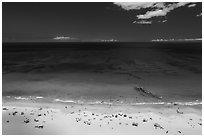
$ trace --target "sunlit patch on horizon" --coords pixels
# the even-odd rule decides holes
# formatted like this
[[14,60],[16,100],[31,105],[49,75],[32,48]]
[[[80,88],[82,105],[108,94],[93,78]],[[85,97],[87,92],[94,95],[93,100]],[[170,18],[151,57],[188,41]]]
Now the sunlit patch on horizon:
[[188,38],[184,39],[156,39],[150,40],[155,42],[159,41],[157,42],[161,41],[165,41],[163,42],[168,41],[202,41],[202,38]]
[[52,39],[57,40],[68,40],[72,38],[70,37],[58,36]]
[[115,39],[105,39],[101,40],[101,42],[117,42],[117,40]]

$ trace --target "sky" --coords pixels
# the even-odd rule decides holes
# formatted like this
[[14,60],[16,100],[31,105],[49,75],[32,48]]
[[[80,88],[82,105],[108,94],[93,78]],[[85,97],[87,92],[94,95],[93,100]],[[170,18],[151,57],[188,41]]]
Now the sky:
[[39,2],[41,3],[33,2],[3,2],[2,7],[2,42],[55,42],[59,41],[74,42],[90,42],[109,41],[130,42],[162,40],[197,40],[202,38],[202,3],[197,3],[183,2],[173,3],[161,2],[157,3],[151,2],[120,2],[116,3],[106,2],[63,2]]

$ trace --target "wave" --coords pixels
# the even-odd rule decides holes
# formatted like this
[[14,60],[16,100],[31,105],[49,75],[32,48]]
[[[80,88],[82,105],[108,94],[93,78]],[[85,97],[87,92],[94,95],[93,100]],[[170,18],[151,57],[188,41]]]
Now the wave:
[[[194,102],[174,102],[173,104],[178,104],[179,105],[193,106],[193,105],[202,105],[202,102],[199,102],[199,101],[194,101]],[[166,103],[169,104],[169,103]],[[172,103],[171,104],[172,104]]]
[[20,100],[29,100],[29,98],[18,96],[20,97],[14,97],[15,99]]
[[[193,101],[185,102],[139,102],[129,103],[121,101],[122,102],[116,102],[118,103],[114,102],[100,101],[99,100],[95,101],[91,101],[87,100],[86,101],[78,100],[67,100],[57,99],[52,100],[55,102],[68,103],[80,104],[95,105],[99,104],[100,105],[178,105],[189,106],[202,105],[202,101],[197,100]],[[19,97],[14,97],[14,99],[19,100],[27,100],[34,99],[32,98],[34,97],[28,96],[30,97],[25,97],[17,96]],[[45,98],[41,96],[37,96],[35,97],[34,98],[39,99]],[[10,96],[6,96],[7,98],[11,98]]]
[[58,102],[69,103],[78,103],[76,101],[72,100],[67,100],[55,99],[54,101]]
[[[33,97],[32,96],[26,97],[17,96],[19,97],[14,97],[14,99],[21,100],[29,100]],[[37,99],[41,99],[45,97],[39,96],[34,97]],[[11,96],[6,96],[7,98],[11,98]]]
[[123,103],[123,101],[119,103],[115,103],[103,101],[99,101],[91,102],[86,101],[86,102],[80,100],[74,101],[76,100],[67,100],[55,99],[54,101],[65,103],[70,103],[83,104],[94,105],[94,104],[98,105],[96,104],[107,105],[123,105],[121,104],[126,105],[178,105],[191,106],[198,105],[202,105],[202,104],[201,100],[200,103],[198,100],[191,102],[144,102],[128,103]]
[[45,97],[39,96],[37,96],[36,99],[41,99]]

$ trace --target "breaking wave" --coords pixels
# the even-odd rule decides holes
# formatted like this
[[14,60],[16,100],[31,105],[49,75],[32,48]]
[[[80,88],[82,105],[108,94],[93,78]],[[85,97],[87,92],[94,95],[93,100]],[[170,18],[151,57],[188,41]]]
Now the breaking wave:
[[[39,99],[45,98],[41,96],[31,97],[33,96],[25,97],[17,96],[19,97],[14,97],[14,99],[21,100],[29,100],[34,98]],[[11,96],[6,96],[7,98],[11,98]]]
[[202,102],[200,101],[196,101],[198,100],[191,102],[145,102],[129,103],[125,103],[121,102],[115,103],[103,101],[87,102],[87,101],[85,102],[80,100],[74,101],[76,100],[67,100],[55,99],[54,101],[58,102],[67,103],[83,104],[94,105],[95,103],[95,105],[99,104],[104,105],[120,105],[124,104],[131,105],[178,105],[191,106],[198,105],[202,105]]
[[[52,100],[55,102],[66,103],[82,104],[93,105],[178,105],[189,106],[202,105],[202,101],[197,100],[189,102],[142,102],[126,103],[122,101],[120,102],[115,102],[99,101],[100,100],[96,101],[91,101],[85,100],[87,101],[77,100],[67,100],[57,99]],[[18,97],[14,97],[14,99],[19,100],[29,100],[34,98],[37,99],[41,99],[45,98],[41,96],[31,97],[32,96],[27,97],[17,96]],[[7,98],[11,98],[10,96],[6,96]],[[45,100],[46,102],[46,99]]]
[[18,96],[20,97],[14,97],[15,99],[20,100],[29,100],[29,98]]

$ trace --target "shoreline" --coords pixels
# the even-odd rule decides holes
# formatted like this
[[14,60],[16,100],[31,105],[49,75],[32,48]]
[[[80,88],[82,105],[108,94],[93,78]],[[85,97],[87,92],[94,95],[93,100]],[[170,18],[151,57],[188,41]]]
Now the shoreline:
[[120,102],[119,99],[106,99],[100,98],[102,99],[98,99],[92,100],[94,99],[89,99],[85,100],[85,98],[83,99],[64,99],[47,97],[39,96],[3,96],[3,102],[16,101],[27,101],[29,100],[39,102],[56,103],[62,103],[66,104],[67,103],[76,104],[81,105],[79,104],[92,105],[116,105],[114,106],[120,105],[118,106],[123,105],[133,106],[144,105],[174,105],[189,106],[202,105],[202,100],[198,99],[193,101],[170,101],[172,102],[160,100],[153,102],[148,102],[150,101],[144,102],[145,101],[137,102],[124,102],[130,98],[125,98],[125,99],[121,97]]
[[[91,100],[95,99],[98,100],[103,99],[109,102],[111,102],[107,100],[113,100],[117,103],[120,103],[121,99],[126,98],[127,103],[142,102],[156,102],[159,100],[166,102],[193,102],[197,100],[201,101],[200,92],[198,91],[202,91],[201,85],[197,80],[193,81],[189,80],[196,78],[191,75],[185,77],[169,76],[168,77],[155,75],[156,76],[142,76],[143,79],[137,80],[123,75],[119,75],[106,73],[102,74],[94,73],[51,73],[40,74],[36,73],[25,73],[27,74],[19,73],[11,73],[3,75],[3,84],[2,88],[3,92],[3,96],[39,96],[58,99],[63,100],[74,100]],[[141,87],[148,92],[144,92],[137,89]]]

